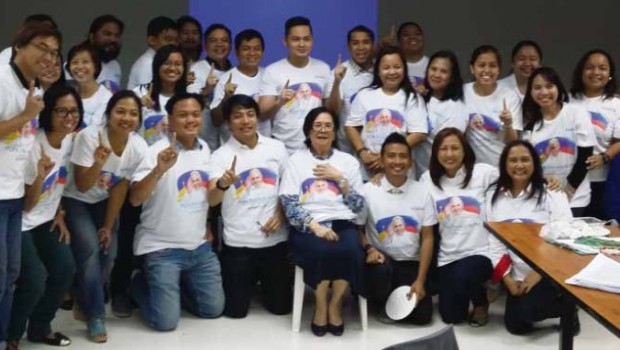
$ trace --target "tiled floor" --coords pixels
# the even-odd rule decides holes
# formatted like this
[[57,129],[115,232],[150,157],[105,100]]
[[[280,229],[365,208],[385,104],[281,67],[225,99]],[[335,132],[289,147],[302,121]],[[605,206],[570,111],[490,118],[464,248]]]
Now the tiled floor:
[[[312,295],[307,293],[305,303],[301,333],[291,332],[291,316],[274,316],[269,314],[258,304],[253,305],[248,317],[241,320],[222,318],[211,320],[202,320],[184,313],[176,331],[165,333],[158,333],[150,330],[142,324],[136,312],[132,319],[119,319],[109,316],[107,320],[109,340],[106,344],[98,345],[86,340],[85,324],[73,320],[70,312],[60,311],[54,324],[55,330],[62,331],[73,339],[72,349],[113,349],[117,350],[132,349],[250,349],[254,350],[333,349],[341,350],[348,349],[362,350],[381,349],[390,345],[420,337],[446,327],[435,313],[433,324],[426,327],[391,325],[385,325],[376,321],[373,315],[369,315],[369,330],[362,332],[357,310],[351,298],[347,300],[345,315],[346,329],[345,334],[339,338],[329,335],[322,338],[315,337],[311,334],[309,326],[312,309]],[[558,320],[545,321],[542,325],[546,328],[530,336],[519,337],[511,335],[505,331],[502,322],[503,299],[491,306],[491,318],[489,324],[482,328],[475,329],[465,325],[455,327],[458,343],[462,350],[558,349],[559,335],[554,326],[558,324]],[[575,340],[575,349],[620,350],[620,340],[584,312],[580,311],[582,332]],[[34,345],[25,340],[21,344],[21,349],[51,349],[50,347]]]

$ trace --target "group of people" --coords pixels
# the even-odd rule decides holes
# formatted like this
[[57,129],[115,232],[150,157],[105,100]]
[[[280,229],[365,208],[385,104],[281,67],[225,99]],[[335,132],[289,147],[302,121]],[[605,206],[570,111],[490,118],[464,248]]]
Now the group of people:
[[[311,330],[317,336],[343,334],[342,301],[348,289],[382,308],[393,289],[408,284],[419,304],[402,322],[424,325],[432,321],[432,294],[438,293],[438,311],[443,322],[484,326],[488,320],[487,285],[502,282],[508,292],[504,317],[507,330],[517,335],[532,331],[534,322],[559,315],[559,291],[486,231],[483,221],[546,222],[579,216],[618,217],[617,195],[606,197],[605,185],[619,186],[620,99],[616,96],[615,67],[612,57],[600,48],[586,53],[576,66],[569,93],[554,69],[542,66],[543,53],[537,42],[521,40],[512,51],[512,74],[500,80],[501,55],[495,47],[486,44],[475,49],[468,65],[474,81],[464,84],[456,55],[448,50],[424,55],[424,32],[418,23],[406,22],[377,44],[372,30],[360,24],[346,34],[350,58],[332,68],[311,56],[314,40],[310,20],[301,16],[289,18],[283,27],[288,56],[263,68],[264,39],[258,30],[245,29],[234,36],[224,24],[211,24],[205,31],[194,17],[156,17],[147,24],[147,50],[133,65],[126,90],[121,89],[121,71],[118,62],[124,23],[110,14],[95,18],[85,41],[70,48],[65,63],[62,57],[62,36],[51,17],[37,14],[26,19],[9,48],[0,54],[0,219],[0,349],[17,349],[25,332],[30,341],[65,347],[71,340],[50,326],[60,305],[72,308],[76,319],[84,321],[91,341],[106,342],[105,305],[109,294],[115,316],[130,317],[135,304],[146,324],[159,331],[175,330],[183,308],[200,318],[246,317],[257,282],[265,309],[278,316],[290,313],[292,305],[291,265],[300,266],[316,298]],[[232,46],[240,64],[233,68],[228,58]],[[217,215],[222,217],[222,233],[210,223]]]

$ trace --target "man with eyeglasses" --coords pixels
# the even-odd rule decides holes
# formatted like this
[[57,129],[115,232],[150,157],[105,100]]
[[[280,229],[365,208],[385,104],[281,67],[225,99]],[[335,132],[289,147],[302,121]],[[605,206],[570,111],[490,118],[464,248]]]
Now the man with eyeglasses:
[[[57,25],[50,15],[44,14],[34,14],[27,17],[23,20],[22,26],[26,26],[36,24],[43,24],[48,25],[56,29],[57,29]],[[0,64],[8,64],[13,56],[13,47],[8,47],[0,52]]]
[[0,237],[0,349],[4,349],[8,324],[11,310],[14,285],[19,274],[21,253],[22,198],[24,194],[24,178],[26,162],[34,141],[33,135],[24,131],[38,126],[37,116],[44,107],[37,78],[43,71],[53,65],[58,58],[61,42],[61,33],[56,29],[46,24],[32,24],[21,28],[13,42],[14,57],[10,64],[0,67],[0,165]]

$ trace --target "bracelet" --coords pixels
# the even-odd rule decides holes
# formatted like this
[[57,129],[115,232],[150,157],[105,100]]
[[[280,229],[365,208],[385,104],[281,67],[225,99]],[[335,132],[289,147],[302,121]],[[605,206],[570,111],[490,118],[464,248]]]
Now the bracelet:
[[359,158],[360,156],[361,158],[361,153],[364,151],[368,151],[368,148],[367,147],[363,147],[358,150],[356,152]]
[[604,164],[608,164],[610,162],[610,158],[608,154],[604,152],[602,152],[598,154],[602,157],[602,159]]
[[222,187],[220,184],[220,180],[219,178],[216,182],[216,186],[219,190],[223,191],[227,191],[230,187],[230,185],[226,187]]
[[340,181],[339,180],[338,184],[341,189],[345,187],[345,185],[346,187],[348,183],[346,179],[347,178],[342,177]]

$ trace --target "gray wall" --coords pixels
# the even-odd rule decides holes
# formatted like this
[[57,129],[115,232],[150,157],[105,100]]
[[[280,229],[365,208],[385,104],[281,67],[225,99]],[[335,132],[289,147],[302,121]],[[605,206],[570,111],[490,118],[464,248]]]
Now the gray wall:
[[126,82],[132,62],[146,49],[146,27],[149,20],[156,16],[165,15],[175,19],[182,15],[187,13],[189,0],[155,0],[141,1],[123,0],[85,1],[75,0],[0,0],[0,12],[2,19],[0,23],[0,49],[10,46],[11,38],[21,23],[24,17],[36,13],[46,13],[51,15],[58,24],[63,34],[63,52],[66,53],[71,46],[85,39],[91,22],[97,16],[108,13],[114,14],[125,22],[125,32],[123,36],[123,47],[119,59],[123,69],[123,77]]
[[511,49],[517,41],[528,38],[537,41],[542,47],[544,54],[544,64],[556,68],[564,79],[565,84],[570,85],[572,71],[581,55],[592,48],[600,47],[610,52],[616,61],[620,61],[620,55],[618,14],[620,10],[620,3],[616,0],[590,0],[586,1],[566,0],[522,0],[518,1],[472,0],[461,1],[457,0],[379,0],[379,32],[382,37],[387,34],[392,23],[396,24],[406,21],[417,21],[423,28],[426,35],[426,51],[429,56],[437,50],[449,48],[457,53],[465,82],[471,80],[468,64],[472,52],[478,45],[489,44],[498,47],[505,63],[503,73],[508,73]]

